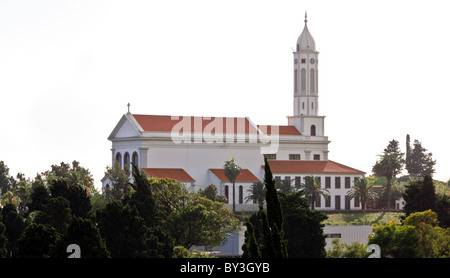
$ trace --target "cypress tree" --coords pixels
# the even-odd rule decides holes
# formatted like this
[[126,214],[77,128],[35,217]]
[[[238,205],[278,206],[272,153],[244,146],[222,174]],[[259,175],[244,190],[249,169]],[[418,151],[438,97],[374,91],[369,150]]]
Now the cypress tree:
[[436,200],[435,189],[433,183],[433,181],[430,175],[425,175],[424,180],[422,188],[421,201],[422,199],[421,210],[424,211],[430,209],[433,211],[436,211]]
[[[286,243],[283,227],[283,216],[279,199],[272,173],[266,157],[264,157],[265,163],[265,174],[264,181],[266,188],[266,195],[267,213],[260,204],[259,215],[262,234],[261,243],[259,248],[252,243],[253,239],[251,238],[256,236],[255,235],[253,227],[248,219],[246,220],[246,224],[248,231],[246,234],[246,247],[249,257],[256,256],[260,253],[256,252],[259,249],[262,258],[287,258],[287,241]],[[253,248],[252,252],[248,252],[250,248]]]

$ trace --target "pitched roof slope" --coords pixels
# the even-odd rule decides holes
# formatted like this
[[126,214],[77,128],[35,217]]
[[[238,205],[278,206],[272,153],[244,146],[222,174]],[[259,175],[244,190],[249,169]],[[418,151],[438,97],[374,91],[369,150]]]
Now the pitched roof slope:
[[[241,172],[236,179],[236,182],[255,182],[260,181],[252,172],[247,169],[241,169]],[[224,169],[208,169],[220,180],[224,182],[229,182],[228,178],[225,176],[225,172]]]
[[290,160],[268,160],[272,173],[288,173],[311,174],[365,174],[365,172],[361,171],[339,163],[330,160],[326,161],[304,161],[300,160],[296,161]]
[[183,132],[201,132],[222,133],[245,134],[256,134],[259,132],[266,134],[295,135],[301,135],[295,126],[271,125],[254,125],[248,118],[240,117],[211,117],[189,116],[152,115],[131,114],[144,131],[151,132],[166,132],[179,131],[181,127]]
[[195,181],[184,169],[178,168],[143,168],[143,169],[150,177],[163,178],[168,178],[180,181]]

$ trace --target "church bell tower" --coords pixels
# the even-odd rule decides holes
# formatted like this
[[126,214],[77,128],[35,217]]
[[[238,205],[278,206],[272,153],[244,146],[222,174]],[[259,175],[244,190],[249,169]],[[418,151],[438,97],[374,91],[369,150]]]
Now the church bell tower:
[[289,117],[289,125],[295,125],[302,135],[309,136],[324,136],[324,116],[319,116],[318,111],[319,107],[318,82],[318,51],[316,51],[316,47],[314,39],[309,31],[307,24],[307,16],[305,12],[304,28],[297,41],[295,50],[293,53],[293,62],[294,84],[293,93],[294,97],[293,108],[294,115]]

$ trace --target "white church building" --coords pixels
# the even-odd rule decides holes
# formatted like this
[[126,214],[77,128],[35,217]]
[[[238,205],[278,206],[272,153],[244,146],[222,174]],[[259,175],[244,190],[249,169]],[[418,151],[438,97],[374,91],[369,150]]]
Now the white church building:
[[[264,155],[266,155],[275,179],[291,179],[296,184],[304,183],[304,176],[312,175],[320,180],[322,187],[327,189],[331,196],[325,197],[321,196],[315,207],[319,210],[360,210],[361,206],[358,198],[350,199],[346,195],[356,179],[364,176],[364,172],[336,162],[329,159],[328,145],[330,141],[325,135],[324,116],[319,115],[318,68],[318,54],[314,40],[308,29],[306,16],[304,28],[298,39],[293,56],[293,115],[288,117],[286,125],[261,125],[253,123],[249,117],[224,117],[210,116],[200,117],[169,115],[146,115],[127,113],[122,116],[108,138],[112,143],[112,163],[117,160],[122,167],[129,166],[133,162],[145,171],[150,176],[176,179],[183,183],[186,187],[194,192],[211,184],[217,186],[219,194],[226,196],[229,201],[227,207],[232,208],[232,185],[225,176],[223,168],[226,161],[233,157],[235,162],[242,170],[236,181],[235,199],[237,211],[257,211],[257,204],[250,202],[246,203],[245,198],[251,193],[247,192],[255,181],[264,181]],[[106,176],[102,180],[102,187],[111,186],[110,180]]]

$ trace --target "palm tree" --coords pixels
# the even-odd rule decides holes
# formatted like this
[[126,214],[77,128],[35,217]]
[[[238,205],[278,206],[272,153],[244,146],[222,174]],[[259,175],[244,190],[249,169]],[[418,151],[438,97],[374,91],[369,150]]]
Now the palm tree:
[[259,182],[254,182],[251,186],[251,188],[246,190],[248,191],[247,192],[251,193],[245,198],[246,202],[252,200],[262,205],[264,201],[265,197],[265,186],[263,182],[257,181]]
[[294,188],[293,183],[296,181],[293,179],[289,179],[285,177],[283,180],[276,180],[276,186],[279,191],[286,194],[293,193],[295,190],[295,186]]
[[228,179],[233,185],[232,193],[233,197],[232,199],[233,201],[233,212],[235,212],[235,182],[238,176],[241,172],[241,167],[235,164],[234,159],[232,156],[230,159],[231,160],[225,161],[224,168],[225,175]]
[[345,194],[351,198],[355,198],[359,197],[361,201],[361,205],[364,213],[366,206],[366,201],[369,199],[375,199],[377,196],[377,194],[372,187],[373,185],[373,181],[369,181],[367,178],[363,177],[354,181],[354,186]]
[[311,210],[315,210],[315,202],[317,197],[324,196],[329,196],[329,192],[326,188],[321,188],[321,185],[318,179],[311,175],[312,176],[308,176],[304,177],[305,183],[301,185],[301,189],[303,190],[304,194],[310,201],[311,206]]
[[28,181],[22,180],[23,181],[19,181],[18,186],[15,191],[15,193],[19,198],[21,200],[18,208],[21,214],[25,213],[27,209],[27,205],[31,195],[31,185]]
[[386,177],[387,181],[386,187],[387,199],[387,209],[390,209],[390,200],[391,182],[393,177],[400,171],[402,167],[402,163],[396,154],[386,154],[380,157],[382,158],[376,162],[372,169],[376,176],[381,176]]

